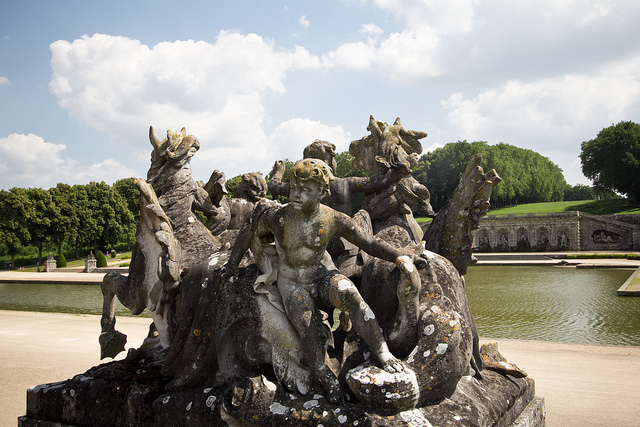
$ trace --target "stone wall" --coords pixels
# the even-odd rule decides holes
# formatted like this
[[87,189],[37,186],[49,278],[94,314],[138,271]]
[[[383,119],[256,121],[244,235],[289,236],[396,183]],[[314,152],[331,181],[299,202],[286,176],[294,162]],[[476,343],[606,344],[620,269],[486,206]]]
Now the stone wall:
[[594,216],[575,211],[558,213],[515,215],[495,215],[483,217],[480,221],[478,230],[474,231],[474,244],[479,252],[579,251],[640,250],[640,226],[619,221],[613,216]]

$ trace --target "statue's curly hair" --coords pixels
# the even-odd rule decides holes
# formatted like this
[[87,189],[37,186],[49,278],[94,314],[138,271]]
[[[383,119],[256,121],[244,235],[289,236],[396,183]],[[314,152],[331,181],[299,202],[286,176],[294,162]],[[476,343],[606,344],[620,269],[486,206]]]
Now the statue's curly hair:
[[324,161],[317,159],[307,158],[299,161],[294,165],[289,174],[290,181],[304,181],[311,180],[318,183],[324,188],[328,188],[331,181],[335,178],[331,168]]

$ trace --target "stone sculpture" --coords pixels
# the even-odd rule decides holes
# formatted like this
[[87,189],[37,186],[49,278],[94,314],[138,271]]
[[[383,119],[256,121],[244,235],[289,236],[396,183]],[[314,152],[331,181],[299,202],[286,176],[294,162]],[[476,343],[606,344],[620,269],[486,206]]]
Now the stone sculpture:
[[217,236],[228,230],[240,230],[248,221],[257,202],[266,196],[267,192],[267,184],[264,178],[258,173],[247,173],[242,175],[242,179],[240,183],[233,192],[233,198],[223,197],[228,194],[225,184],[225,176],[223,172],[215,170],[212,174],[208,182],[202,187],[208,194],[211,201],[217,208],[218,214],[209,218],[206,225],[212,233]]
[[[105,303],[101,339],[102,357],[117,354],[123,338],[115,331],[112,304],[116,294],[135,313],[149,306],[156,329],[139,349],[131,350],[125,360],[102,365],[63,383],[39,386],[30,390],[23,426],[34,426],[44,420],[72,425],[345,425],[508,425],[533,397],[533,384],[519,368],[504,361],[495,348],[479,349],[475,324],[464,291],[462,272],[472,261],[470,247],[455,251],[486,210],[492,187],[500,180],[494,171],[484,174],[475,156],[450,201],[424,233],[410,214],[430,210],[427,190],[408,175],[427,133],[403,130],[399,119],[391,126],[370,117],[370,136],[352,143],[355,162],[378,178],[392,181],[368,194],[371,221],[359,220],[318,203],[334,187],[329,186],[332,173],[325,161],[305,159],[294,168],[287,206],[255,197],[250,222],[241,231],[225,229],[220,235],[233,231],[238,237],[233,248],[221,244],[192,212],[201,209],[211,225],[225,216],[224,175],[217,171],[203,188],[191,178],[189,160],[200,144],[184,131],[167,133],[167,139],[159,142],[151,128],[149,137],[154,147],[148,181],[137,180],[141,195],[141,217],[129,277],[109,275],[104,280]],[[325,251],[332,235],[341,235],[373,255],[347,278]],[[438,247],[456,261],[430,251],[429,247]],[[334,307],[341,309],[339,326],[335,325]],[[250,192],[249,199],[261,193],[257,184]]]
[[199,210],[209,217],[217,216],[217,209],[211,202],[205,190],[200,187],[191,175],[190,159],[199,148],[199,142],[193,135],[187,135],[184,128],[179,132],[167,131],[167,138],[160,141],[150,126],[149,138],[152,145],[151,164],[146,181],[139,179],[135,182],[141,193],[140,217],[128,277],[112,271],[106,274],[102,284],[103,310],[101,322],[102,332],[100,336],[101,358],[113,357],[125,349],[126,336],[115,330],[115,297],[134,314],[140,314],[146,308],[150,309],[154,322],[150,330],[150,339],[157,333],[164,347],[168,347],[171,341],[173,314],[177,309],[173,298],[177,292],[180,281],[180,274],[186,272],[220,247],[220,243],[198,219],[194,210]]

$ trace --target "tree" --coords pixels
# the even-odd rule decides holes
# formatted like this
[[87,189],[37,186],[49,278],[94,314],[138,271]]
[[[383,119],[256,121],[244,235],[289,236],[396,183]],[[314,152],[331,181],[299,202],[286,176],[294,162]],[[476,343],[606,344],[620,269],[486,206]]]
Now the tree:
[[54,203],[49,191],[39,188],[29,188],[26,191],[35,211],[35,215],[27,220],[27,226],[30,236],[30,243],[38,249],[38,264],[42,265],[42,251],[45,244],[51,239],[52,231],[52,225],[56,218],[60,217],[60,211]]
[[622,121],[617,124],[603,129],[599,132],[596,138],[582,143],[580,156],[583,174],[588,178],[593,180],[596,190],[602,189],[615,191],[626,195],[634,201],[635,206],[640,206],[640,124],[629,121]]
[[547,158],[533,151],[502,143],[491,146],[485,141],[470,142],[460,141],[444,146],[422,156],[413,171],[413,177],[428,188],[431,194],[431,203],[436,212],[444,205],[455,189],[471,157],[478,152],[483,154],[482,167],[486,170],[495,169],[502,180],[501,184],[495,187],[491,199],[492,205],[496,206],[543,201],[557,201],[563,199],[566,183],[561,169]]
[[109,245],[113,248],[122,234],[128,230],[133,221],[133,216],[129,210],[124,200],[121,195],[104,182],[91,182],[85,186],[88,201],[89,227],[84,230],[84,238],[89,242],[97,253],[98,247],[106,247]]
[[79,247],[87,245],[93,245],[93,239],[92,241],[93,231],[92,231],[97,225],[96,220],[92,217],[90,203],[85,185],[74,185],[72,188],[75,195],[76,207],[76,211],[78,219],[78,227],[74,239],[74,247],[77,259],[79,256]]
[[593,187],[582,184],[578,184],[574,186],[568,184],[565,192],[564,200],[567,201],[592,200],[593,200],[594,196]]
[[116,181],[112,187],[122,198],[132,216],[130,218],[123,212],[120,213],[121,221],[123,222],[124,232],[126,236],[127,244],[129,248],[132,241],[135,240],[136,227],[139,221],[140,215],[140,192],[138,188],[135,184],[135,178],[127,178]]
[[53,202],[58,209],[58,215],[53,221],[51,228],[51,239],[56,245],[58,252],[58,257],[62,256],[62,246],[66,238],[74,242],[78,230],[79,220],[77,212],[76,193],[73,187],[59,182],[56,187],[49,189]]
[[31,237],[26,223],[35,216],[35,209],[25,189],[19,188],[12,188],[10,191],[0,190],[0,242],[6,246],[11,259],[12,266],[15,266],[15,256],[19,251],[22,246],[26,246],[29,242]]
[[138,188],[135,184],[135,178],[125,178],[117,181],[113,184],[112,188],[121,195],[133,217],[136,224],[138,223],[140,212],[140,192]]

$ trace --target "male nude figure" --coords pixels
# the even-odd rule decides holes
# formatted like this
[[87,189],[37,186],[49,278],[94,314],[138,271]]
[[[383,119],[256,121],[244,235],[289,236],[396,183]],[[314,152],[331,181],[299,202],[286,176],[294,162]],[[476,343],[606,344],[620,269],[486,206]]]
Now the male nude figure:
[[251,238],[255,232],[260,237],[273,236],[279,258],[277,284],[288,318],[300,336],[306,362],[332,402],[341,402],[347,399],[347,395],[342,389],[335,375],[324,362],[328,336],[318,309],[337,308],[350,314],[353,329],[366,341],[379,364],[388,372],[400,372],[403,366],[391,353],[385,340],[383,332],[372,311],[363,299],[353,283],[336,270],[325,251],[330,238],[335,235],[341,236],[374,256],[393,262],[407,262],[401,252],[369,234],[362,232],[353,219],[319,202],[329,194],[329,183],[333,176],[327,164],[317,159],[303,159],[296,164],[290,174],[290,201],[287,205],[268,208],[248,226],[243,230],[237,240],[225,269],[224,277],[237,276],[239,262],[250,246]]

